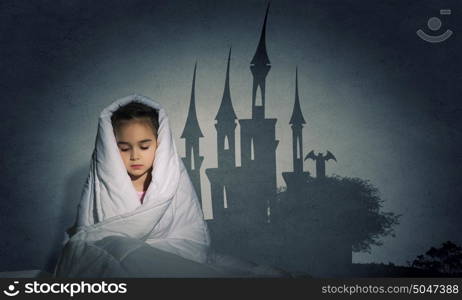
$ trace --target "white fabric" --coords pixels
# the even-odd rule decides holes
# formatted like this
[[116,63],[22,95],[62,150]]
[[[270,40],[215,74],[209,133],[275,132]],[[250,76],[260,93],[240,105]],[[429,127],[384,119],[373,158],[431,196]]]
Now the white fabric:
[[[133,94],[117,100],[104,109],[100,114],[96,139],[88,176],[81,195],[76,223],[77,233],[70,238],[71,244],[88,243],[99,241],[108,236],[118,236],[138,239],[158,249],[176,254],[184,258],[200,263],[206,263],[210,244],[210,238],[196,192],[176,148],[166,112],[160,104],[147,97],[137,94]],[[111,122],[111,115],[120,106],[133,100],[137,100],[158,110],[159,116],[158,145],[152,171],[152,181],[146,191],[142,204],[127,172],[117,146]],[[65,253],[77,251],[67,246],[61,255],[56,269],[60,269],[59,264],[69,263],[63,261],[80,253]]]

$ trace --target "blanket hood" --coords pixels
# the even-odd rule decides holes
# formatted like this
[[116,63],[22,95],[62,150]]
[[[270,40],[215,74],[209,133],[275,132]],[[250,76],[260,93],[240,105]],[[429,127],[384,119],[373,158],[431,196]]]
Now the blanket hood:
[[[210,244],[210,236],[196,192],[182,160],[179,156],[174,141],[166,111],[161,105],[148,97],[137,94],[133,94],[126,97],[116,100],[102,111],[99,118],[97,133],[88,176],[81,194],[76,222],[73,228],[73,235],[68,241],[77,241],[94,242],[110,236],[119,236],[135,238],[145,242],[152,246],[198,262],[206,262]],[[158,144],[155,154],[152,171],[152,180],[144,196],[143,204],[140,203],[139,198],[125,167],[117,146],[111,122],[112,113],[120,106],[128,103],[134,100],[141,102],[158,110],[159,117]]]
[[[119,270],[125,258],[136,249],[129,243],[109,243],[108,241],[136,240],[138,245],[150,246],[199,263],[206,263],[209,257],[210,245],[210,235],[195,190],[176,148],[166,112],[161,105],[148,97],[136,93],[113,102],[102,111],[99,117],[98,129],[88,175],[81,194],[76,222],[71,233],[72,237],[66,241],[55,268],[54,276],[81,276],[90,270],[93,274],[105,274],[115,269]],[[144,196],[143,204],[140,203],[137,193],[128,174],[116,143],[111,120],[112,113],[120,106],[132,101],[137,101],[157,109],[159,117],[158,142],[152,169],[152,179]],[[154,262],[160,258],[155,255],[143,255],[135,261]],[[133,266],[125,270],[127,275],[136,274]]]
[[[132,94],[113,102],[102,111],[99,117],[97,133],[88,176],[81,196],[77,222],[77,226],[88,226],[97,223],[110,221],[114,217],[142,211],[154,206],[158,206],[163,204],[173,197],[178,187],[182,163],[176,148],[165,109],[157,102],[145,96],[138,94]],[[140,205],[139,198],[127,172],[119,152],[116,142],[111,121],[112,113],[120,107],[132,101],[137,101],[147,105],[157,110],[159,117],[158,144],[152,170],[152,180],[146,192],[143,205]]]

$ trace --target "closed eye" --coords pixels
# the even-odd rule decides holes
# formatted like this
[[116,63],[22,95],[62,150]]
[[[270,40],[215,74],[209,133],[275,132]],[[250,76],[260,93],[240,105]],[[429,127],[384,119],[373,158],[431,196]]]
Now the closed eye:
[[[130,148],[122,149],[123,148],[119,149],[123,152],[125,152],[129,150],[130,150]],[[143,150],[145,150],[149,149],[149,146],[145,147],[139,147]]]

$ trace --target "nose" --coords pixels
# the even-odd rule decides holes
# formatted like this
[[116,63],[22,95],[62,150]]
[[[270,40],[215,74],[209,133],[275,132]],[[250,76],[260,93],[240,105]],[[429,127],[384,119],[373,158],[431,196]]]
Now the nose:
[[133,149],[130,154],[130,159],[133,160],[138,160],[139,158],[139,153],[137,149]]

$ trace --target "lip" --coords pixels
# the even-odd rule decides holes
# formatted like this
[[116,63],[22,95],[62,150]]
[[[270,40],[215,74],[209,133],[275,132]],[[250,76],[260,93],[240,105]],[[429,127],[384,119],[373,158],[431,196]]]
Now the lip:
[[143,165],[131,165],[132,168],[138,169],[143,167]]

